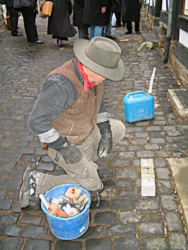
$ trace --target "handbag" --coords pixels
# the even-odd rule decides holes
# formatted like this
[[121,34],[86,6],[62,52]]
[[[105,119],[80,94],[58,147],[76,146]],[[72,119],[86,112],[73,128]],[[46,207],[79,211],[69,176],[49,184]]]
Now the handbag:
[[53,7],[53,2],[49,1],[47,1],[42,5],[41,9],[42,8],[40,12],[40,17],[45,18],[51,16]]

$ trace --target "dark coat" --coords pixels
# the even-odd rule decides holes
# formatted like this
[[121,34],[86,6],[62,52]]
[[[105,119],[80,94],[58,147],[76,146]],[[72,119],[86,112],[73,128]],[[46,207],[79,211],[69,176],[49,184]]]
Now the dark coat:
[[71,25],[70,20],[68,6],[67,2],[69,1],[67,0],[51,0],[54,4],[53,3],[53,8],[51,17],[49,17],[48,22],[48,26],[47,33],[49,34],[53,34],[53,37],[62,38],[69,37],[73,37],[77,33],[75,28]]
[[136,22],[140,21],[140,7],[139,0],[122,0],[122,8],[121,12],[122,16],[122,21],[124,22],[128,22],[132,21]]
[[79,26],[77,27],[81,26],[82,22],[84,9],[85,1],[86,0],[74,0],[73,15],[73,25],[75,26]]
[[13,6],[15,9],[19,9],[23,7],[28,7],[32,9],[35,9],[36,7],[36,2],[38,1],[34,0],[13,0]]
[[5,3],[6,1],[6,6],[9,8],[13,8],[13,0],[6,0]]
[[[85,0],[84,12],[83,17],[83,23],[90,25],[104,26],[108,24],[110,16],[110,12],[112,7],[112,0]],[[105,14],[102,14],[101,11],[102,7],[107,7],[107,10]]]

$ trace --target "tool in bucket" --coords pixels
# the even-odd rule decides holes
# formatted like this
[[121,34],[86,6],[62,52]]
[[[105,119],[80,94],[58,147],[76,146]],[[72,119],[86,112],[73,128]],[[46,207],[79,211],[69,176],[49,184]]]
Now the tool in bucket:
[[147,95],[145,91],[139,91],[131,92],[125,95],[124,100],[123,98],[124,106],[125,118],[127,122],[134,122],[144,120],[148,120],[153,118],[154,116],[154,97],[150,94],[152,94],[152,88],[154,80],[156,69],[155,67],[153,70],[153,72],[150,81],[149,89]]
[[82,190],[78,188],[73,187],[69,187],[71,188],[68,188],[63,197],[55,198],[52,197],[48,203],[45,198],[42,194],[38,195],[41,200],[48,213],[54,216],[65,218],[71,217],[76,215],[83,211],[83,210],[88,203],[88,199],[87,194],[80,195],[82,192]]

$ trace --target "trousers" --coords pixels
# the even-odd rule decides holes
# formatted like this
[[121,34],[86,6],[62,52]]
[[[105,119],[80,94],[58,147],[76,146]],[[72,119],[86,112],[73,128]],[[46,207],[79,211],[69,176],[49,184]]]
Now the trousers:
[[[85,140],[82,144],[77,146],[81,151],[84,155],[80,162],[73,164],[67,164],[64,159],[62,155],[59,154],[55,149],[49,148],[47,152],[49,156],[53,161],[54,163],[63,168],[66,173],[58,176],[47,174],[42,173],[38,173],[37,177],[36,190],[36,195],[37,197],[40,193],[44,193],[50,189],[56,186],[64,184],[75,184],[80,185],[85,188],[89,191],[95,191],[101,188],[101,181],[98,175],[96,164],[93,162],[98,160],[97,152],[100,140],[101,140],[101,136],[99,128],[96,125],[93,131]],[[126,130],[125,126],[120,120],[110,119],[110,123],[111,127],[113,144],[114,145],[118,144],[123,138]]]

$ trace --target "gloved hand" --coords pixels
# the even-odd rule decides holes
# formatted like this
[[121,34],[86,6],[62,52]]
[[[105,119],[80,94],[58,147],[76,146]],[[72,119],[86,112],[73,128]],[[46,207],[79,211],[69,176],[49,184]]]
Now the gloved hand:
[[59,137],[57,140],[51,143],[44,143],[48,146],[54,149],[58,152],[63,156],[66,163],[69,164],[74,164],[78,162],[82,159],[83,155],[79,149],[65,138]]
[[98,151],[98,157],[101,158],[105,157],[109,154],[112,149],[112,133],[111,131],[109,122],[107,122],[109,121],[97,124],[100,130],[101,136],[102,136],[101,140],[99,144]]

